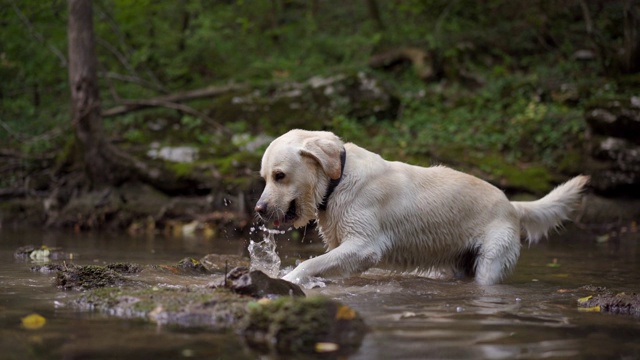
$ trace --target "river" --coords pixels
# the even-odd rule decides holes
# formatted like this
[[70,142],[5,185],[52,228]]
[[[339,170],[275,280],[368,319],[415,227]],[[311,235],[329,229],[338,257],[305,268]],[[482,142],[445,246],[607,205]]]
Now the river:
[[[307,294],[322,294],[341,301],[360,312],[371,329],[356,353],[342,358],[355,359],[535,359],[546,358],[589,359],[640,359],[640,319],[626,316],[580,311],[575,302],[588,291],[579,288],[585,285],[603,286],[616,292],[636,293],[640,287],[640,237],[638,233],[626,233],[619,237],[599,237],[586,231],[571,229],[523,250],[515,272],[501,285],[483,287],[467,281],[439,281],[408,275],[389,275],[374,271],[351,279],[329,282],[326,287],[306,290]],[[236,334],[166,326],[162,327],[144,321],[116,319],[99,313],[80,312],[66,304],[75,294],[59,291],[52,283],[53,275],[31,272],[34,262],[14,259],[14,250],[23,245],[30,244],[61,248],[72,255],[74,264],[105,264],[111,262],[131,262],[143,264],[175,263],[186,256],[199,258],[209,253],[247,255],[249,239],[229,237],[211,238],[200,237],[174,238],[163,236],[132,236],[124,234],[79,233],[28,229],[0,229],[0,359],[175,359],[186,358],[229,359],[253,359],[261,357],[246,348]],[[297,259],[323,252],[321,244],[292,241],[285,234],[278,237],[278,250],[284,265],[290,265]],[[36,312],[46,318],[46,325],[30,331],[21,325],[21,318]]]

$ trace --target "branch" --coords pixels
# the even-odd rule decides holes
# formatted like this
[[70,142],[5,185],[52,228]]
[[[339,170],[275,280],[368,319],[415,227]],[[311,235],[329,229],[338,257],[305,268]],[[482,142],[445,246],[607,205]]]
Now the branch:
[[583,15],[585,21],[586,29],[587,34],[591,36],[593,33],[593,23],[588,6],[584,0],[580,0],[579,2]]
[[124,82],[134,83],[143,87],[158,91],[164,91],[164,89],[158,87],[158,85],[153,82],[144,79],[138,76],[121,74],[115,72],[101,71],[98,75],[104,78],[118,80]]
[[166,107],[165,105],[170,103],[177,105],[176,103],[202,98],[215,97],[231,92],[244,90],[248,89],[248,86],[244,84],[234,84],[220,87],[210,86],[205,88],[199,89],[143,100],[131,100],[123,101],[123,105],[117,106],[102,112],[102,117],[110,117],[141,110],[146,108],[159,106]]
[[156,99],[151,99],[147,100],[123,100],[124,106],[159,107],[163,107],[180,111],[200,118],[222,131],[229,134],[231,133],[231,131],[207,115],[189,106],[179,103]]
[[46,46],[60,61],[62,67],[66,67],[68,64],[67,60],[63,53],[57,48],[53,45],[47,42],[43,35],[36,31],[36,30],[29,20],[13,1],[12,1],[11,5],[14,11],[23,23],[28,29],[32,36],[38,41]]

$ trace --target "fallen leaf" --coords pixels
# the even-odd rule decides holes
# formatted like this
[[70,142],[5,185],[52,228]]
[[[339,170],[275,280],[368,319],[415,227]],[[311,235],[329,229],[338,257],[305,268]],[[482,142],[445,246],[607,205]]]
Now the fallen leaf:
[[25,328],[30,330],[34,330],[42,328],[46,323],[46,319],[42,316],[36,313],[33,313],[21,319],[22,325]]
[[586,312],[600,312],[601,310],[601,308],[598,304],[597,306],[585,308],[581,307],[578,308],[579,311]]
[[335,343],[327,342],[319,342],[315,344],[315,351],[318,352],[333,352],[338,350],[339,349],[339,345]]
[[578,299],[578,303],[581,304],[585,303],[593,297],[594,296],[591,295],[581,298]]
[[339,320],[353,320],[356,316],[356,312],[352,309],[345,305],[343,305],[338,308],[338,310],[336,314],[336,319]]

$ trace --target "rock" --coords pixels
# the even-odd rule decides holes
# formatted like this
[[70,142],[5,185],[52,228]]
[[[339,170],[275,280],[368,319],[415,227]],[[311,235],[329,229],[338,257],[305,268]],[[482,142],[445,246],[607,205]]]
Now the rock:
[[57,273],[55,280],[56,285],[64,290],[72,290],[81,291],[98,288],[122,286],[127,285],[146,286],[145,284],[125,277],[123,273],[134,273],[139,272],[141,268],[134,266],[125,266],[121,264],[112,264],[107,266],[87,265],[65,265],[63,269]]
[[587,169],[591,176],[590,186],[600,194],[609,195],[640,196],[640,146],[624,139],[611,137],[601,138],[594,137],[591,141],[591,159],[587,161]]
[[588,145],[590,159],[586,162],[586,169],[591,177],[590,185],[600,195],[611,196],[640,197],[640,107],[636,105],[635,96],[628,101],[610,100],[596,106],[592,106],[586,113],[586,120],[589,126],[591,134]]
[[171,324],[189,327],[205,327],[215,330],[227,330],[237,328],[247,313],[246,306],[253,299],[236,295],[224,289],[194,288],[121,288],[111,287],[88,291],[73,301],[73,305],[81,309],[101,312],[114,316],[128,318],[141,318],[161,324]]
[[236,293],[249,296],[256,298],[280,296],[295,296],[304,297],[305,295],[301,288],[297,285],[282,279],[272,278],[259,270],[250,271],[247,267],[238,267],[233,269],[228,273],[223,281],[218,286],[227,288]]
[[615,294],[605,293],[582,298],[578,300],[578,304],[579,308],[589,311],[593,311],[636,316],[640,316],[640,294],[629,294],[621,293]]
[[360,344],[367,331],[367,327],[361,317],[352,308],[325,297],[297,298],[285,298],[251,304],[246,327],[243,332],[244,337],[250,346],[265,352],[285,354],[292,353],[308,353],[328,351],[338,351],[342,353],[349,353]]
[[200,274],[204,274],[208,272],[207,268],[199,261],[193,258],[184,258],[178,262],[177,268],[183,271],[187,272]]
[[22,260],[58,260],[67,258],[67,254],[59,248],[52,248],[45,245],[39,246],[30,245],[26,245],[18,248],[14,253],[14,258]]
[[609,100],[597,106],[592,106],[587,110],[585,118],[593,133],[608,136],[629,140],[640,145],[640,107],[634,105],[634,97],[626,101]]

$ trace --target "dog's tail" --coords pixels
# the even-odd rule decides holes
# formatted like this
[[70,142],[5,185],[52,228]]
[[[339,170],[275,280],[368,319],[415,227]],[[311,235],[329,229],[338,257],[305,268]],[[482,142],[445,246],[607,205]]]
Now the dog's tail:
[[571,214],[579,204],[585,187],[589,180],[588,176],[580,175],[562,184],[557,187],[544,197],[538,200],[529,202],[510,202],[515,208],[520,218],[521,228],[527,239],[530,244],[538,242],[542,237],[546,236],[549,229],[559,227],[563,220],[567,220]]

